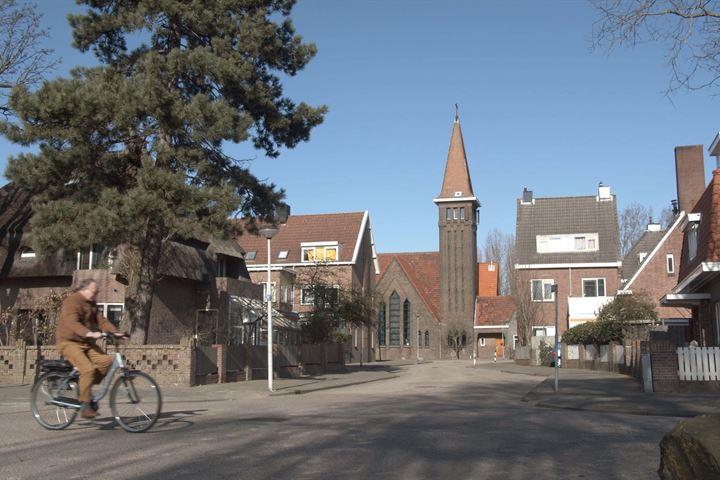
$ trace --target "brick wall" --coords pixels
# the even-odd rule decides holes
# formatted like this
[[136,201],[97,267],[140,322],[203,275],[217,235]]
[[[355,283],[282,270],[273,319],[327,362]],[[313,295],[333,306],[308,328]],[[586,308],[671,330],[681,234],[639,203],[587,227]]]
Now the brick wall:
[[650,346],[650,354],[652,369],[653,392],[666,392],[675,390],[678,386],[678,365],[676,349],[676,344],[672,341],[656,337],[651,339]]
[[[561,335],[567,329],[568,321],[568,296],[583,297],[582,286],[583,279],[598,278],[605,278],[606,296],[613,296],[619,287],[619,268],[584,268],[572,269],[564,268],[562,269],[536,269],[523,271],[528,280],[537,279],[550,279],[558,284],[560,295],[558,306],[559,331]],[[554,302],[538,302],[540,306],[535,325],[554,326]],[[529,287],[528,295],[532,294]]]
[[[128,346],[121,349],[129,368],[141,370],[151,375],[160,386],[189,386],[191,382],[191,374],[193,370],[191,348],[173,345],[149,345],[145,346]],[[55,346],[38,348],[21,344],[14,347],[0,347],[0,384],[26,384],[34,381],[37,361],[41,359],[59,359]]]

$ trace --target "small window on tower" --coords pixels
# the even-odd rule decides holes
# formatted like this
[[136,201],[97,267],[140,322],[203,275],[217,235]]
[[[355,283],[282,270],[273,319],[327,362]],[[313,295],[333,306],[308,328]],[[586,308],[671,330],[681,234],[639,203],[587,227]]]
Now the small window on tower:
[[461,207],[460,210],[460,220],[465,220],[465,207]]
[[451,210],[448,206],[448,208],[446,208],[446,220],[448,223],[451,219]]
[[458,220],[458,208],[453,208],[453,218],[454,220]]

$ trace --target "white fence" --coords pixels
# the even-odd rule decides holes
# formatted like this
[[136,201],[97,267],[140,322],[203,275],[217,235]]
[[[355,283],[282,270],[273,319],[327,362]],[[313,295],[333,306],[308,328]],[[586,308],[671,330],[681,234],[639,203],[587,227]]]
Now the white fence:
[[678,370],[679,380],[684,381],[716,381],[720,380],[720,347],[677,347],[678,361]]

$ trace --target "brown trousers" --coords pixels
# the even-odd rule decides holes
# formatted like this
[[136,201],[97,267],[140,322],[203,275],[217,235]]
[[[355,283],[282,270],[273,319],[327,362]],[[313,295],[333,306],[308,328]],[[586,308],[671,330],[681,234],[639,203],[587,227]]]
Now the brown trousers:
[[113,356],[104,354],[98,346],[77,342],[68,341],[58,344],[58,352],[63,356],[78,369],[80,373],[79,386],[79,400],[82,402],[89,402],[91,398],[91,388],[94,383],[97,384],[102,381],[113,362]]

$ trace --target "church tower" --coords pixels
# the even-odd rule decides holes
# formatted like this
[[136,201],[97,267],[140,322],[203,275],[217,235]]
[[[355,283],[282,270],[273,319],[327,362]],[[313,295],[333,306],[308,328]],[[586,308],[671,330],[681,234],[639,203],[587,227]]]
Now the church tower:
[[440,312],[441,322],[446,325],[464,325],[467,338],[467,347],[469,352],[474,351],[474,325],[475,303],[478,291],[477,240],[477,228],[480,204],[473,192],[459,119],[457,113],[454,121],[441,191],[433,201],[438,207],[440,275]]

